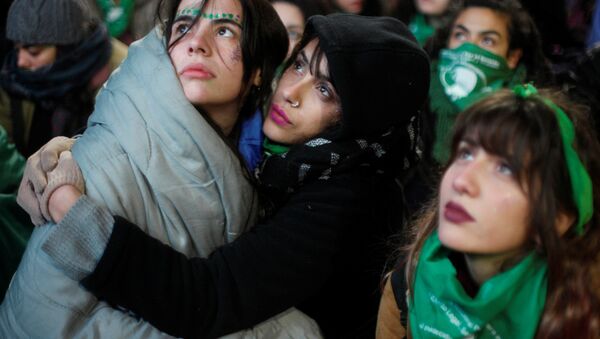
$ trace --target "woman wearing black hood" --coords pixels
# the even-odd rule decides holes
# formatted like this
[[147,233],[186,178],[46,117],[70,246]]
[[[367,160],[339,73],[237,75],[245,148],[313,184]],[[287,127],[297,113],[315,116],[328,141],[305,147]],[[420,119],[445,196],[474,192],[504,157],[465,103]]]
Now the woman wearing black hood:
[[132,311],[166,333],[181,337],[215,337],[253,326],[294,305],[316,320],[325,337],[373,337],[379,296],[379,284],[386,256],[385,239],[401,226],[401,193],[395,179],[414,165],[416,137],[414,126],[418,110],[427,96],[429,59],[404,24],[394,18],[371,18],[345,14],[310,17],[303,38],[290,60],[276,90],[264,126],[266,156],[256,178],[272,202],[263,221],[231,243],[220,247],[207,258],[188,258],[152,238],[124,219],[110,215],[67,185],[58,189],[51,199],[50,208],[56,221],[62,220],[44,246],[45,250],[68,275],[78,280],[99,298]]

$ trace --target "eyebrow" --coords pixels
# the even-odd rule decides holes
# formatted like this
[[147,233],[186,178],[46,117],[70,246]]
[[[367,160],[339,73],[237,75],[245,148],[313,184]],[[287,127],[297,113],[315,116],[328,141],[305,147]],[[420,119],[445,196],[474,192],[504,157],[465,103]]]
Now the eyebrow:
[[[493,30],[484,30],[486,31],[477,32],[477,34],[482,35],[495,35],[499,37],[503,36],[497,31]],[[463,25],[459,24],[458,23],[455,27],[456,29],[460,29],[465,31],[471,33],[471,32],[468,28]]]
[[211,20],[211,23],[218,24],[232,24],[240,28],[241,29],[243,29],[242,25],[234,20],[225,18],[220,18],[222,19],[215,19]]
[[[243,29],[242,25],[231,19],[223,18],[221,19],[214,19],[210,20],[212,25],[213,24],[231,24],[242,29]],[[197,17],[185,14],[184,15],[180,15],[175,18],[173,22],[173,24],[175,24],[181,21],[187,21],[191,22],[195,20],[196,18]],[[201,19],[203,18],[199,18],[198,21]]]
[[469,145],[470,146],[478,146],[479,144],[479,143],[475,141],[475,139],[471,136],[466,136],[462,137],[457,146],[461,144],[459,143],[465,143]]

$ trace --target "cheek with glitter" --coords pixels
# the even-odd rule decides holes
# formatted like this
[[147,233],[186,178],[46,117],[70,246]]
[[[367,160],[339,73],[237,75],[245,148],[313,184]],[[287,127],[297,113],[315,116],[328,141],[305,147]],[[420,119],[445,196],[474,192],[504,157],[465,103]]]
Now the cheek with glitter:
[[238,46],[232,51],[231,59],[233,63],[237,63],[242,61],[242,55],[241,48],[242,47]]

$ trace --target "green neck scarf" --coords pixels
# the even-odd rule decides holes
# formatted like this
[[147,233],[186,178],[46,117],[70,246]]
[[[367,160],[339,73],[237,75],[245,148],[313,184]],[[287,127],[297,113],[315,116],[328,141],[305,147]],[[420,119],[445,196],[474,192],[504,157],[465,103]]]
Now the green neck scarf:
[[265,137],[263,141],[263,151],[265,155],[265,156],[278,155],[285,153],[289,150],[290,147],[282,144],[276,143]]
[[412,18],[409,23],[408,27],[411,32],[415,37],[420,45],[423,46],[429,37],[433,35],[435,31],[434,27],[428,24],[424,15],[417,12]]
[[507,65],[505,59],[470,43],[466,43],[453,50],[445,49],[440,52],[440,60],[432,62],[432,70],[430,86],[430,108],[436,117],[435,142],[433,152],[434,159],[442,165],[446,163],[450,154],[450,142],[452,128],[458,113],[467,108],[475,102],[501,88],[511,87],[524,82],[526,78],[526,69],[524,65],[520,65],[512,71]]
[[544,306],[547,287],[547,267],[545,261],[533,252],[507,271],[498,274],[488,280],[482,285],[474,299],[467,295],[456,276],[456,270],[448,258],[449,250],[442,246],[435,231],[426,241],[420,254],[414,282],[414,299],[408,301],[410,327],[412,338],[419,338],[534,338]]
[[119,4],[117,5],[114,0],[96,0],[99,7],[102,12],[103,19],[108,28],[109,34],[113,37],[120,37],[126,30],[130,23],[134,7],[134,0],[120,0]]

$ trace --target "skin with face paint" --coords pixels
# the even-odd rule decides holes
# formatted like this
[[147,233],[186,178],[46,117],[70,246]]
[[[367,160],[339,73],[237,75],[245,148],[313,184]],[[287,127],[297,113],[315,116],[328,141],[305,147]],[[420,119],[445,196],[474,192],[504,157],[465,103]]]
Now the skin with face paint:
[[337,6],[343,11],[347,13],[358,14],[363,10],[364,2],[363,0],[334,0],[335,5]]
[[[456,157],[443,176],[440,192],[439,239],[444,246],[466,254],[467,263],[486,262],[481,267],[492,268],[519,254],[523,249],[528,237],[528,219],[529,201],[510,167],[504,159],[489,153],[469,139],[460,142]],[[497,267],[491,270],[497,272]],[[473,274],[477,281],[477,274]]]
[[488,8],[478,7],[470,7],[463,10],[455,21],[451,31],[448,43],[448,48],[452,49],[458,47],[467,41],[506,59],[508,65],[511,69],[517,66],[522,53],[521,49],[509,50],[509,34],[508,29],[509,19],[505,16]]
[[300,39],[304,30],[305,19],[302,12],[299,7],[295,5],[288,2],[282,1],[272,3],[274,8],[284,25],[288,33],[289,43],[289,47],[287,57],[290,56],[293,49]]
[[320,73],[324,76],[318,76],[311,71],[309,63],[317,45],[317,40],[313,40],[299,53],[296,60],[283,74],[273,97],[271,106],[263,126],[263,131],[269,139],[284,144],[297,144],[305,141],[313,137],[335,123],[341,117],[339,99],[330,81],[326,76],[328,72],[328,65],[324,55],[319,66]]
[[424,15],[429,16],[437,16],[443,14],[446,10],[451,0],[416,0],[415,3],[418,12]]
[[173,33],[169,46],[169,53],[187,99],[193,104],[201,107],[227,135],[233,127],[238,116],[241,104],[242,92],[243,62],[240,44],[242,32],[243,9],[237,0],[208,0],[201,14],[201,18],[193,26],[192,24],[201,2],[197,0],[183,0],[179,5],[173,25]]
[[17,63],[18,67],[25,70],[34,71],[40,68],[51,64],[55,62],[57,53],[57,48],[53,45],[27,45],[17,44],[16,47],[18,51],[18,58]]

